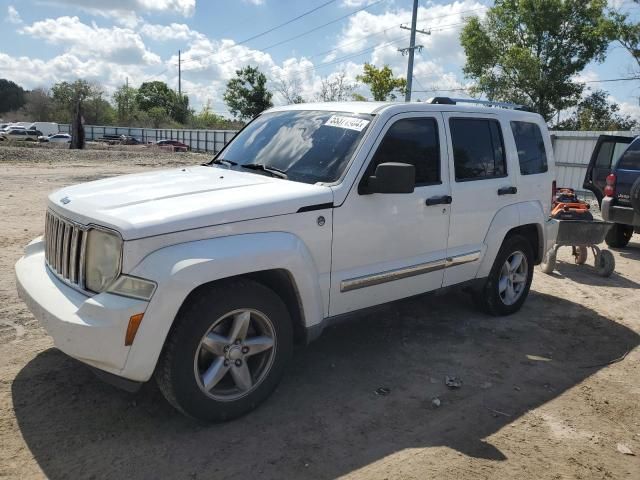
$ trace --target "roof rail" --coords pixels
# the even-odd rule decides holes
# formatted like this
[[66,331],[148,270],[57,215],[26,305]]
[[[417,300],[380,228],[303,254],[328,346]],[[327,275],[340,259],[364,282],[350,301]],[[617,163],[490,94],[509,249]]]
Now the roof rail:
[[525,106],[512,103],[485,100],[481,100],[470,98],[461,98],[439,97],[433,97],[426,100],[426,103],[435,104],[443,104],[454,105],[458,103],[469,103],[511,109],[518,110],[529,111],[529,108]]

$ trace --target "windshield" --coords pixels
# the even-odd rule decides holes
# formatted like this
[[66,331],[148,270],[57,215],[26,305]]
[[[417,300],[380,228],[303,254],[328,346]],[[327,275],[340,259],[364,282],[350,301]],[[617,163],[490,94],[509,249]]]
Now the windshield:
[[217,163],[224,161],[233,169],[248,171],[242,165],[250,166],[252,172],[269,175],[269,170],[286,174],[287,179],[307,183],[325,182],[329,183],[337,181],[341,176],[358,144],[363,136],[372,118],[368,115],[326,111],[282,111],[263,114],[254,120],[232,140],[229,144],[216,158]]

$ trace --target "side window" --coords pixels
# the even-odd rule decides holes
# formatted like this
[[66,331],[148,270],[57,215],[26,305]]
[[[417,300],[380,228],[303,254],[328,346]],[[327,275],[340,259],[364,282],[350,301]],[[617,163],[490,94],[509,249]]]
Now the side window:
[[453,149],[456,181],[464,181],[488,179],[506,176],[507,172],[503,140],[499,122],[492,119],[470,118],[451,118],[449,122]]
[[613,149],[615,144],[614,142],[606,142],[602,143],[596,159],[595,165],[600,168],[604,168],[607,169],[611,167]]
[[417,186],[440,183],[440,151],[437,122],[432,118],[413,118],[397,120],[388,130],[373,157],[367,171],[366,178],[375,173],[375,169],[380,163],[394,162],[410,164],[415,166]]
[[517,121],[513,121],[510,123],[513,134],[518,154],[521,175],[529,175],[547,172],[548,169],[546,152],[542,135],[539,127],[536,123]]
[[616,167],[617,169],[636,170],[640,170],[640,138],[633,141],[622,155],[618,161]]

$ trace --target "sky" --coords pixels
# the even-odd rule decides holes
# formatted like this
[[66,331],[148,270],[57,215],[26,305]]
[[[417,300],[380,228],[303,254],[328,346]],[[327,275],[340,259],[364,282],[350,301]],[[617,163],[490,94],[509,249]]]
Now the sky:
[[[304,98],[313,100],[323,79],[343,72],[353,82],[366,61],[378,66],[389,65],[396,75],[406,76],[407,59],[397,49],[409,45],[409,32],[399,27],[410,25],[412,0],[204,0],[0,0],[0,78],[10,79],[27,89],[50,86],[59,81],[83,78],[101,84],[107,96],[124,83],[137,87],[144,81],[161,80],[178,89],[178,50],[182,61],[182,91],[189,96],[191,106],[198,110],[208,103],[214,112],[228,116],[228,110],[222,99],[227,81],[244,65],[256,65],[269,77],[271,90],[282,81],[299,81]],[[488,0],[420,0],[417,27],[431,34],[418,33],[416,43],[425,47],[415,55],[413,99],[424,99],[439,95],[463,97],[471,81],[461,73],[466,59],[458,38],[465,18],[474,15],[482,17],[493,2]],[[631,55],[619,45],[611,44],[604,63],[590,65],[578,76],[589,88],[604,88],[625,114],[640,118],[640,81],[601,82],[627,76],[632,66]],[[639,18],[640,8],[629,0],[609,0],[610,5]],[[283,97],[276,93],[273,100],[276,105],[284,103]],[[367,97],[371,96],[365,86],[355,90]]]

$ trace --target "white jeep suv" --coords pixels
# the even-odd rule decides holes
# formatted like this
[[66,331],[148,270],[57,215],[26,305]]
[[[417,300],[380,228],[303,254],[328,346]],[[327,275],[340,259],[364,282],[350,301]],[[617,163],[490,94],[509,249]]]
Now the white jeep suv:
[[439,98],[427,103],[337,103],[290,105],[265,111],[251,122],[207,165],[116,177],[65,188],[49,195],[45,234],[28,245],[16,268],[19,293],[62,351],[93,367],[98,374],[130,390],[154,376],[169,402],[189,416],[212,421],[234,418],[254,408],[275,389],[292,355],[294,343],[311,341],[336,319],[365,308],[453,285],[467,284],[477,303],[491,314],[504,315],[518,311],[528,295],[534,268],[555,238],[556,225],[548,219],[555,170],[550,139],[544,120],[538,115],[510,108],[461,105],[461,101]]

